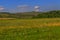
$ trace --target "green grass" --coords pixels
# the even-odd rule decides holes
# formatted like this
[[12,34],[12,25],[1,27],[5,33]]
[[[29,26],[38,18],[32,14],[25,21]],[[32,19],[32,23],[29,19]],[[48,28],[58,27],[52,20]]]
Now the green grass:
[[[0,20],[0,40],[60,40],[60,25],[55,25],[57,23],[60,24],[60,18],[50,18],[50,19],[14,19],[14,20],[10,20],[10,19],[8,20],[8,19],[5,19],[5,20]],[[55,23],[54,25],[51,24]],[[51,23],[50,25],[49,23]],[[49,24],[49,25],[48,25]]]
[[47,27],[43,28],[22,28],[24,29],[20,28],[16,28],[6,29],[4,31],[0,32],[0,40],[60,40],[60,27],[52,27],[48,28],[50,27]]

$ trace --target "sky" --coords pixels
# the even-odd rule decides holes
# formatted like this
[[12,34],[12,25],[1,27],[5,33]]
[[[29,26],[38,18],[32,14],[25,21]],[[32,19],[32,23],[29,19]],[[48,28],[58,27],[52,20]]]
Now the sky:
[[45,11],[56,10],[60,10],[60,6],[59,3],[60,5],[60,0],[0,0],[0,12],[4,12],[2,11],[7,12],[23,12],[28,11],[26,12],[31,11],[33,11],[35,6],[40,6],[40,11]]

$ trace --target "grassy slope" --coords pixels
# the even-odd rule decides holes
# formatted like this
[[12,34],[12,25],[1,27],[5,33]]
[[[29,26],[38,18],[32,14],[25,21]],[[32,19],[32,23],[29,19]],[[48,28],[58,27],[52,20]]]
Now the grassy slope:
[[60,22],[60,18],[48,18],[50,19],[44,18],[46,19],[17,19],[11,20],[7,19],[3,20],[0,20],[0,40],[60,40],[60,24],[59,26]]

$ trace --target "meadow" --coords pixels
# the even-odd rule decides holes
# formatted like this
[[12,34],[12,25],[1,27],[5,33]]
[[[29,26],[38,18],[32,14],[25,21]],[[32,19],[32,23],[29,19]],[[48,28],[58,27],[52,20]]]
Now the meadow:
[[41,18],[39,19],[0,19],[0,40],[60,40],[60,18]]

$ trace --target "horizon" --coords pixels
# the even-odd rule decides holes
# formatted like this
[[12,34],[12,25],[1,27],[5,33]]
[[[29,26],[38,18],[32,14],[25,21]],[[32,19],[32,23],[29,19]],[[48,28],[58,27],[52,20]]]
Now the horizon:
[[29,12],[34,11],[34,7],[37,6],[41,7],[40,8],[41,13],[43,10],[43,12],[46,11],[56,10],[60,10],[60,6],[59,3],[60,5],[60,0],[0,0],[0,12]]

